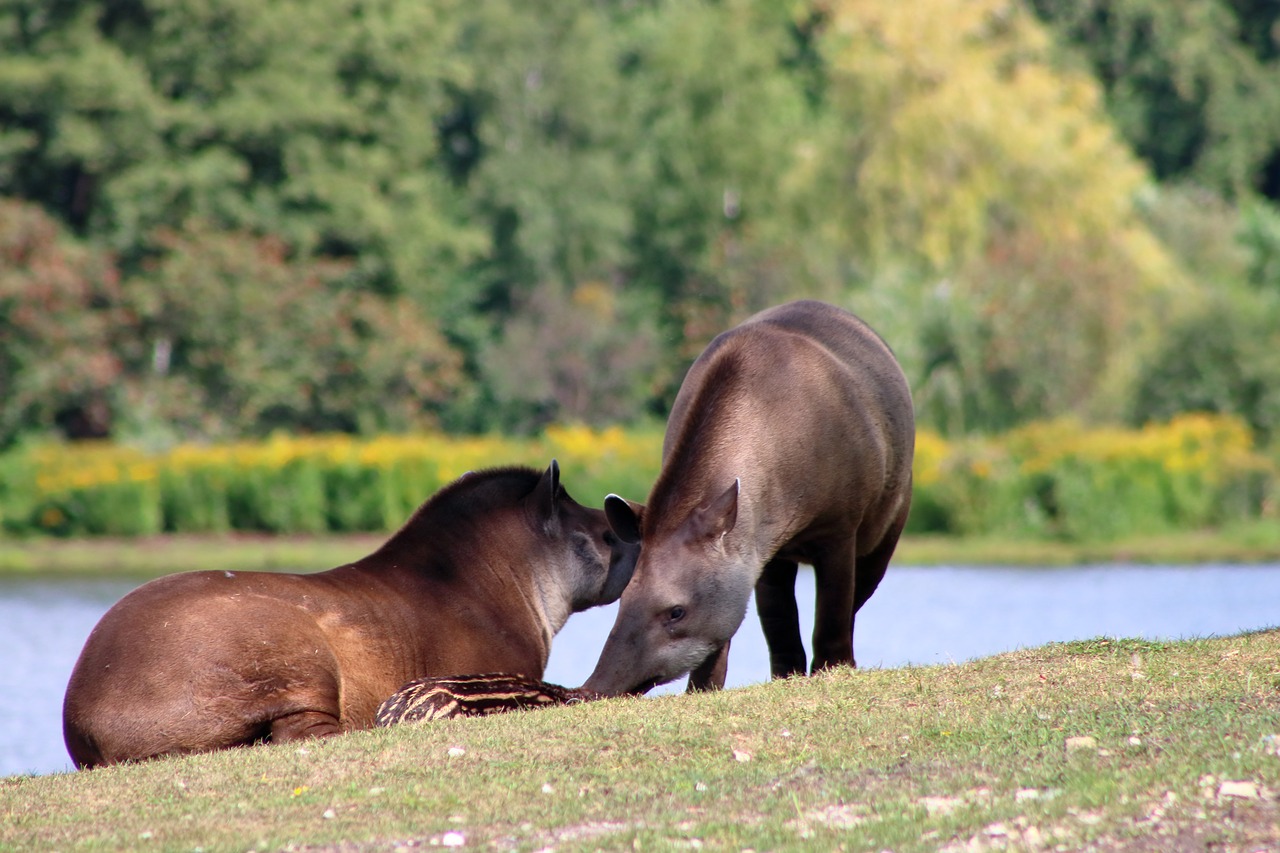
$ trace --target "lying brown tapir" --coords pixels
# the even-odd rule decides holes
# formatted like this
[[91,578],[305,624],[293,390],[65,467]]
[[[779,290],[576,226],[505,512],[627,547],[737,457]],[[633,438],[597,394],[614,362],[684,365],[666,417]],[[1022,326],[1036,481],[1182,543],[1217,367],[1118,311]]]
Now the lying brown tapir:
[[616,539],[602,511],[579,506],[562,488],[554,460],[548,469],[502,468],[468,474],[434,494],[377,552],[351,564],[314,574],[205,571],[171,575],[145,584],[114,605],[92,631],[71,676],[64,703],[64,736],[71,758],[82,768],[150,757],[333,734],[373,726],[379,704],[411,679],[429,675],[500,671],[535,679],[543,676],[553,636],[573,612],[617,600],[633,571],[639,547]]
[[913,406],[907,382],[890,348],[865,323],[846,311],[817,301],[798,301],[766,310],[716,338],[692,365],[675,400],[664,439],[662,468],[641,514],[617,496],[608,496],[605,507],[614,531],[625,541],[643,541],[640,558],[597,666],[583,687],[608,695],[641,692],[690,672],[689,689],[723,687],[730,639],[741,623],[753,588],[775,678],[806,672],[794,587],[799,562],[813,565],[817,579],[813,669],[853,663],[853,616],[879,585],[906,521],[910,505],[914,438]]

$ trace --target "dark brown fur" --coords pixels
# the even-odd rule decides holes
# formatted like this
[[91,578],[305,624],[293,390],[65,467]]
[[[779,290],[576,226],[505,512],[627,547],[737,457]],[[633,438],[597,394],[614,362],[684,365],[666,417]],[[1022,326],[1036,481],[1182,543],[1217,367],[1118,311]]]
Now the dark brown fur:
[[316,574],[200,572],[171,575],[144,585],[118,602],[94,628],[72,673],[64,704],[64,735],[71,756],[80,767],[371,728],[379,703],[416,676],[501,670],[536,680],[544,671],[552,638],[572,612],[616,599],[634,567],[637,547],[620,543],[609,530],[603,511],[578,506],[561,487],[554,461],[545,473],[519,467],[468,474],[432,497],[377,552],[354,563]]
[[407,684],[381,704],[377,713],[376,722],[378,726],[425,722],[456,717],[477,717],[510,711],[578,703],[604,698],[599,694],[579,688],[568,688],[504,672],[478,675],[421,678]]
[[889,347],[857,317],[831,305],[802,300],[764,311],[716,338],[690,368],[674,404],[664,442],[662,469],[641,515],[614,495],[605,500],[613,529],[624,539],[643,541],[642,554],[597,667],[585,686],[609,695],[642,691],[691,671],[690,689],[715,688],[724,684],[729,640],[741,623],[753,588],[775,678],[806,672],[806,655],[800,636],[794,586],[798,563],[813,565],[817,582],[813,669],[853,663],[853,617],[882,579],[909,512],[914,434],[913,406],[906,380]]

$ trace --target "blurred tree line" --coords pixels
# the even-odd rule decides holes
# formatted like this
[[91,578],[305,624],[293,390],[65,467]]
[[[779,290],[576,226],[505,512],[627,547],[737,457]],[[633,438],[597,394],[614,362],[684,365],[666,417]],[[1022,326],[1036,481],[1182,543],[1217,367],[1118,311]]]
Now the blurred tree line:
[[1254,0],[930,0],[697,0],[432,0],[0,0],[0,446],[42,431],[156,442],[294,431],[532,430],[554,421],[623,422],[664,415],[688,363],[712,336],[758,308],[803,295],[831,300],[863,314],[897,349],[914,387],[921,421],[953,435],[1066,414],[1133,423],[1191,408],[1238,413],[1266,435],[1280,425],[1280,11]]

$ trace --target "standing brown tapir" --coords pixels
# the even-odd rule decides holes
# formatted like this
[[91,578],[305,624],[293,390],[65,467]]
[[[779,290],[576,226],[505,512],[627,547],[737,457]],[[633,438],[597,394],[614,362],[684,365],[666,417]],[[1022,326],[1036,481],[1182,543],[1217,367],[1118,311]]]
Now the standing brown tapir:
[[853,617],[881,581],[909,513],[914,445],[913,406],[907,382],[891,350],[876,333],[851,313],[817,301],[798,301],[766,310],[716,338],[692,365],[675,400],[664,440],[662,470],[641,513],[613,494],[604,506],[614,530],[625,541],[643,541],[640,558],[597,666],[583,687],[608,695],[641,692],[690,672],[689,689],[723,687],[730,641],[743,619],[753,587],[775,678],[806,672],[794,590],[798,562],[813,565],[817,577],[813,670],[853,663]]
[[493,469],[465,475],[433,496],[376,553],[350,564],[316,574],[205,571],[171,575],[145,584],[119,601],[94,628],[72,673],[64,702],[64,734],[70,756],[80,767],[371,728],[380,703],[407,682],[420,676],[499,671],[536,679],[543,675],[553,637],[573,612],[616,600],[631,576],[639,549],[614,537],[602,511],[579,506],[562,488],[554,460],[544,474],[528,468]]

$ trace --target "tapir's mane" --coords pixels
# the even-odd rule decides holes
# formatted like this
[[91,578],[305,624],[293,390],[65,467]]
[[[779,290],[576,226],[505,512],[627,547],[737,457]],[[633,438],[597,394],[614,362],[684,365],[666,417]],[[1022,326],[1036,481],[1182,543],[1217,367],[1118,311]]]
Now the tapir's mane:
[[[719,352],[702,378],[696,397],[690,401],[686,411],[688,415],[663,465],[663,471],[651,490],[644,515],[644,533],[648,536],[650,524],[661,518],[675,521],[685,517],[695,506],[680,507],[673,505],[676,500],[698,499],[699,490],[688,488],[689,479],[699,477],[704,469],[700,461],[719,454],[721,445],[732,440],[732,435],[713,436],[708,433],[723,419],[739,390],[737,386],[741,379],[741,355],[731,347]],[[732,482],[702,484],[709,497],[717,495]]]
[[418,508],[392,538],[393,540],[443,526],[452,526],[476,517],[487,510],[512,506],[528,495],[541,479],[541,472],[529,467],[509,466],[484,469],[468,473],[441,488]]

